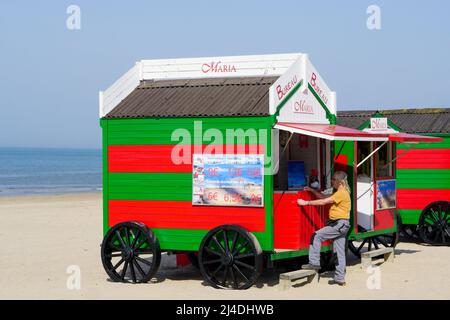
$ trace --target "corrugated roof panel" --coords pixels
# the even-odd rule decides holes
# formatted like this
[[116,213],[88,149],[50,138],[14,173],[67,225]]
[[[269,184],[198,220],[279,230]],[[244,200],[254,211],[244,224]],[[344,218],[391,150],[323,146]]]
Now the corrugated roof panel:
[[[420,108],[416,109],[379,110],[378,112],[389,119],[402,130],[409,133],[450,133],[450,108]],[[357,128],[377,112],[376,110],[369,110],[365,111],[341,111],[337,113],[337,122],[339,125],[346,126],[353,128]]]
[[139,117],[182,117],[205,116],[246,116],[269,115],[269,87],[278,77],[246,77],[244,78],[222,78],[179,80],[149,81],[144,81],[127,97],[115,108],[104,117],[106,118]]

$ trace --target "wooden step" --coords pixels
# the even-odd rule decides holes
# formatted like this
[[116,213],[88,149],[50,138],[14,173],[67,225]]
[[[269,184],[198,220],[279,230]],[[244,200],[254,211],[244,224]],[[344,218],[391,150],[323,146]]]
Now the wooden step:
[[361,253],[361,269],[365,269],[372,265],[372,258],[381,256],[383,255],[385,261],[393,262],[394,260],[395,253],[394,252],[394,248],[382,248],[375,250]]
[[314,270],[295,270],[297,271],[293,271],[285,273],[280,274],[279,279],[279,286],[280,290],[286,290],[290,289],[293,281],[301,279],[307,278],[307,282],[311,284],[317,284],[319,276],[318,277],[318,272]]

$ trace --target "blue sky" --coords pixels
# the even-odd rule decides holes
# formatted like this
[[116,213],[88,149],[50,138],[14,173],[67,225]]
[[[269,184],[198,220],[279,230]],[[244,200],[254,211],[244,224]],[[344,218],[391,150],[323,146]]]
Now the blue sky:
[[[140,59],[300,52],[308,53],[311,60],[332,89],[337,91],[338,110],[416,107],[449,107],[450,69],[450,1],[363,1],[268,1],[262,0],[192,1],[18,1],[0,2],[0,109],[0,146],[69,147],[99,148],[101,144],[101,133],[98,120],[98,91],[105,89]],[[81,8],[81,30],[71,31],[66,28],[67,6],[75,4]],[[381,8],[381,30],[371,31],[366,28],[367,8],[372,3]]]

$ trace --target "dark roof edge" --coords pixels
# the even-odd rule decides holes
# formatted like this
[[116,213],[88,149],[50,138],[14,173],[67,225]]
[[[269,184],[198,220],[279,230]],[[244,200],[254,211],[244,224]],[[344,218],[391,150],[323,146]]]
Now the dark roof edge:
[[243,115],[213,115],[215,116],[207,115],[193,115],[185,116],[187,115],[181,116],[176,115],[174,116],[126,116],[116,117],[112,116],[108,117],[106,114],[104,117],[100,118],[100,120],[109,120],[132,119],[166,119],[189,118],[232,118],[247,117],[251,118],[262,117],[269,117],[273,115],[267,114],[245,114]]
[[413,114],[436,113],[450,113],[450,107],[431,107],[427,108],[414,108],[392,109],[380,109],[366,110],[362,109],[356,110],[341,110],[337,111],[338,115],[340,113],[361,113],[372,114],[378,112],[382,113],[383,114],[409,114],[413,113]]

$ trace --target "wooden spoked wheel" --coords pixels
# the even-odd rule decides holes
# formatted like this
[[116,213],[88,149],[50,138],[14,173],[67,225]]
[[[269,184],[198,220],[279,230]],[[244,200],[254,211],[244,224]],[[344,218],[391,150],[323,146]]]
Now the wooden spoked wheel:
[[450,245],[450,203],[446,201],[438,201],[427,206],[422,213],[419,222],[418,228],[421,239],[425,242],[429,244],[436,245]]
[[142,224],[134,222],[125,222],[117,225],[110,229],[105,236],[101,248],[101,256],[103,265],[106,272],[113,281],[122,282],[142,283],[147,282],[154,276],[159,267],[161,259],[160,247],[158,242],[152,231]]
[[393,233],[385,234],[369,237],[359,240],[348,240],[348,247],[349,249],[356,257],[361,258],[361,253],[388,247],[395,247],[398,242],[398,232]]
[[223,225],[212,230],[205,236],[201,244],[199,254],[199,262],[200,270],[205,280],[215,288],[230,289],[246,289],[252,286],[256,281],[262,271],[263,261],[263,257],[261,248],[255,236],[243,228],[235,225]]
[[389,247],[395,248],[399,241],[399,228],[402,228],[402,223],[401,216],[397,213],[395,213],[396,225],[396,231],[394,232],[368,237],[364,238],[360,240],[348,240],[348,248],[356,257],[361,258],[361,253],[379,249]]

